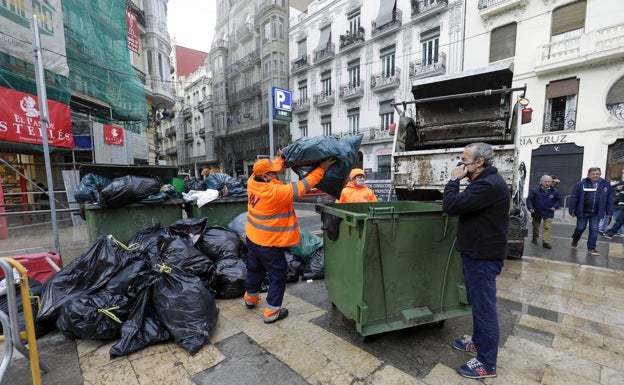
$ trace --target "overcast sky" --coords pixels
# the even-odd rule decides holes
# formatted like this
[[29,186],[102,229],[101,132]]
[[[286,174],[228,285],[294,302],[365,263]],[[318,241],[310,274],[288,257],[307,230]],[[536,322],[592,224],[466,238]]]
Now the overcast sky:
[[209,52],[213,38],[216,20],[216,0],[169,0],[167,16],[168,31],[172,39],[175,38],[178,45],[206,52]]

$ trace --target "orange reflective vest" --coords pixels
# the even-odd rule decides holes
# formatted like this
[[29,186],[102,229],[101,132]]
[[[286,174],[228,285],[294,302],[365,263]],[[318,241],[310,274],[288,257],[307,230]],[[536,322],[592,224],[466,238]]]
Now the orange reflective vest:
[[250,177],[247,184],[248,206],[246,228],[246,237],[258,245],[272,247],[288,247],[300,243],[299,227],[293,203],[294,200],[299,200],[303,195],[320,182],[326,172],[318,166],[302,180],[286,184],[278,180],[273,180],[266,182],[255,180],[255,174]]
[[378,200],[376,196],[373,191],[369,188],[365,186],[356,186],[354,182],[348,182],[341,192],[340,198],[335,203],[347,203],[370,202],[377,202]]

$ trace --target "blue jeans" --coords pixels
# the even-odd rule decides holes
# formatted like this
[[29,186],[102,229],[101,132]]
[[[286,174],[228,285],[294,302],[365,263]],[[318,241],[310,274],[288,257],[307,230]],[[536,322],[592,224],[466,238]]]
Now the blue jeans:
[[620,211],[614,211],[613,216],[615,219],[615,221],[611,228],[607,231],[608,236],[613,236],[617,233],[619,233],[621,229],[624,224],[624,214],[620,213],[618,212]]
[[468,299],[472,306],[473,324],[473,329],[472,340],[477,348],[477,359],[486,366],[492,366],[496,367],[499,341],[499,327],[496,303],[496,276],[501,272],[504,262],[503,260],[474,260],[462,254],[462,264]]
[[258,245],[251,241],[247,237],[246,242],[248,250],[247,261],[246,291],[250,294],[256,294],[260,292],[261,288],[261,284],[266,276],[269,281],[269,287],[266,299],[267,307],[275,311],[281,308],[282,303],[286,287],[287,273],[288,268],[284,248],[276,247],[267,247]]
[[573,233],[572,237],[573,241],[578,242],[589,223],[589,231],[587,245],[588,250],[596,249],[596,244],[598,236],[599,223],[601,219],[598,214],[589,214],[585,213],[583,217],[577,217],[576,226]]

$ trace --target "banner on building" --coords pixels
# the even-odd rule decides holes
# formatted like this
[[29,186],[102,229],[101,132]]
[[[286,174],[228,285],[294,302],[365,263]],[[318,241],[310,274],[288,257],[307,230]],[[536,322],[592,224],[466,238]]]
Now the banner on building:
[[38,1],[25,0],[21,1],[0,1],[0,34],[3,38],[0,51],[31,63],[33,59],[32,34],[30,23],[33,14],[37,15],[41,41],[43,68],[67,77],[69,72],[66,55],[63,16],[61,4],[61,0]]
[[[38,97],[30,94],[3,87],[0,87],[0,123],[0,140],[7,141],[34,144],[43,144]],[[53,146],[74,148],[74,142],[71,127],[70,109],[68,105],[48,100],[48,107],[50,119],[47,129],[48,145]]]
[[107,144],[123,146],[124,144],[124,133],[122,128],[110,125],[104,125],[103,128],[104,138],[104,142]]
[[137,15],[128,9],[126,9],[126,21],[127,29],[128,49],[138,54],[139,54],[139,35],[137,23]]

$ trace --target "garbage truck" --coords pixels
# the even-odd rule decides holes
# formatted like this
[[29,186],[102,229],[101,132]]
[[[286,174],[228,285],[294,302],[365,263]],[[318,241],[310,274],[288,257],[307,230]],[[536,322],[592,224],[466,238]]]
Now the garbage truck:
[[[397,200],[418,201],[441,201],[444,187],[450,177],[450,173],[460,160],[465,145],[474,142],[485,142],[491,144],[495,151],[494,164],[509,186],[511,197],[509,215],[508,258],[522,258],[529,214],[522,197],[526,170],[525,165],[518,160],[520,125],[530,121],[531,113],[526,96],[526,86],[512,88],[513,62],[505,62],[484,68],[412,81],[413,101],[396,101],[392,104],[400,116],[394,132],[391,173],[391,187],[396,194]],[[461,181],[464,188],[467,181]]]

